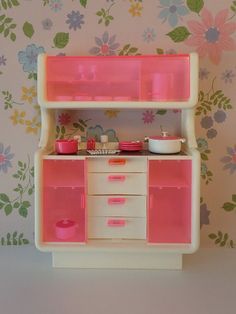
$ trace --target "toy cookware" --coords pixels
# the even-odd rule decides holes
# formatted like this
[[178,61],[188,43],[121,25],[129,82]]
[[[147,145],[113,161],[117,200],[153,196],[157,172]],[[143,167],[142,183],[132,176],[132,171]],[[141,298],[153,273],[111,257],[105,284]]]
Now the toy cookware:
[[77,153],[78,149],[78,141],[74,139],[70,140],[64,139],[58,139],[60,140],[56,140],[55,147],[57,153],[60,154],[73,154]]
[[154,136],[146,137],[145,140],[148,140],[148,150],[153,153],[166,154],[170,154],[179,153],[181,150],[181,143],[185,143],[185,139],[180,137],[174,136],[169,136],[167,132],[162,132],[162,134],[158,136]]

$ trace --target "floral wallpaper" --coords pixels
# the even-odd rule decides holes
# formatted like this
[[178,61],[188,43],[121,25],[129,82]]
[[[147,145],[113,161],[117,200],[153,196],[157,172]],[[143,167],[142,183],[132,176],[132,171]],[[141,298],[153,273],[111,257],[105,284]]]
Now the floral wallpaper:
[[[200,83],[198,103],[196,109],[196,130],[198,146],[201,154],[201,246],[210,247],[227,247],[234,248],[236,244],[236,142],[235,129],[236,113],[235,108],[236,96],[234,87],[236,82],[236,1],[232,0],[82,0],[0,0],[0,229],[0,246],[10,245],[17,246],[33,243],[34,233],[34,153],[37,148],[40,132],[40,112],[37,100],[37,54],[44,52],[53,55],[124,55],[188,53],[192,51],[198,52],[200,59],[199,77]],[[155,110],[151,109],[127,111],[122,110],[64,111],[58,113],[56,135],[61,138],[80,134],[84,140],[91,134],[98,138],[101,133],[107,133],[110,140],[117,141],[123,139],[142,139],[146,135],[159,134],[160,126],[164,126],[171,134],[179,131],[180,114],[178,108],[174,110]]]

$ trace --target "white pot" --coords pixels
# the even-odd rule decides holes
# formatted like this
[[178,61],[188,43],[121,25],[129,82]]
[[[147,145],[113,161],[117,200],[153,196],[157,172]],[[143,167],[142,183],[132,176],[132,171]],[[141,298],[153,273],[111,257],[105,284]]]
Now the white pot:
[[184,143],[186,139],[175,136],[169,136],[165,134],[161,136],[152,136],[148,138],[148,150],[153,153],[164,154],[170,154],[179,153],[181,150],[181,143]]

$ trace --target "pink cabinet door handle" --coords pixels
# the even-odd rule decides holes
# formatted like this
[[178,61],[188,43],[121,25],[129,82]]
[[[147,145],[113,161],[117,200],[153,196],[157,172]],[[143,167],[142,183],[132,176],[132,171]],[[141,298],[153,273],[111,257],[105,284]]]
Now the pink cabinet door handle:
[[125,219],[108,219],[107,222],[107,226],[112,227],[124,227],[126,223]]
[[122,158],[110,158],[108,162],[110,166],[111,165],[125,165],[126,163],[126,159]]
[[150,194],[149,199],[149,209],[152,210],[153,208],[153,194]]
[[113,182],[121,182],[125,181],[126,176],[124,175],[109,175],[108,177],[108,181]]
[[81,194],[81,208],[84,209],[85,207],[85,195],[83,194]]
[[126,199],[125,198],[117,197],[111,197],[109,198],[108,199],[108,204],[111,205],[123,205],[126,201]]

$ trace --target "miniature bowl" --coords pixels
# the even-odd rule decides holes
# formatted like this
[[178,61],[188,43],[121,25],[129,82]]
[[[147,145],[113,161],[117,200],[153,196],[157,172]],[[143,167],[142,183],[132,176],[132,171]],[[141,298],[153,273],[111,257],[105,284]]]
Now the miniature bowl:
[[55,147],[56,152],[59,154],[73,154],[77,153],[78,149],[78,142],[77,140],[73,140],[59,139],[61,140],[56,140]]

